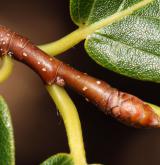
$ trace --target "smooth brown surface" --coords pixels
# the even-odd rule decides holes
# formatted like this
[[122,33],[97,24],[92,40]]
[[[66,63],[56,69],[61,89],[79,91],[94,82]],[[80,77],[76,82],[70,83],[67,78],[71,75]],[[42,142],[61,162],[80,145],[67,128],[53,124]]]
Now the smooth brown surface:
[[[28,165],[37,164],[41,162],[46,158],[58,152],[68,152],[67,142],[63,125],[60,119],[56,114],[56,110],[41,81],[37,75],[30,69],[19,63],[15,62],[15,67],[14,72],[8,81],[1,85],[0,86],[0,93],[4,95],[10,106],[15,129],[16,149],[17,165]],[[81,118],[88,161],[89,162],[100,162],[105,164],[120,165],[160,165],[160,159],[159,155],[160,151],[160,143],[159,139],[160,133],[159,129],[151,129],[147,130],[130,128],[120,124],[108,117],[107,118],[93,106],[82,98],[70,90],[68,90],[78,109]],[[0,23],[7,26],[16,31],[20,32],[38,44],[57,39],[72,31],[75,27],[72,23],[68,14],[68,1],[58,0],[34,1],[17,0],[13,1],[2,1],[0,8]],[[62,55],[60,58],[69,63],[77,69],[104,80],[116,87],[122,90],[138,96],[149,102],[152,102],[159,105],[159,84],[149,83],[145,82],[145,83],[120,76],[101,67],[96,64],[88,57],[83,49],[83,43]]]
[[0,51],[2,56],[7,55],[13,56],[16,59],[26,64],[36,72],[39,74],[42,79],[47,84],[52,84],[54,83],[57,76],[57,71],[59,67],[60,67],[62,62],[53,58],[52,58],[46,54],[42,51],[36,46],[27,38],[22,36],[17,33],[12,31],[8,28],[4,26],[0,25]]
[[141,100],[134,96],[120,91],[116,89],[111,87],[110,85],[103,81],[97,79],[79,71],[71,67],[57,59],[48,55],[42,51],[28,39],[15,32],[12,31],[8,28],[0,25],[0,47],[1,55],[12,55],[16,59],[26,64],[36,72],[37,72],[44,82],[45,84],[50,85],[55,83],[63,87],[66,84],[85,97],[89,102],[89,100],[102,110],[105,114],[109,114],[118,120],[128,125],[138,127],[148,127],[152,128],[156,127],[160,128],[160,116],[156,115],[150,106],[145,103]]
[[64,64],[59,67],[59,68],[57,72],[57,76],[59,76],[63,78],[67,85],[77,91],[85,97],[86,97],[86,100],[90,101],[96,105],[99,108],[106,114],[109,114],[118,120],[128,125],[138,127],[160,127],[160,120],[159,116],[155,114],[150,106],[146,104],[141,100],[134,96],[120,91],[110,86],[110,85],[103,81],[99,80],[84,73],[78,71],[71,67]]

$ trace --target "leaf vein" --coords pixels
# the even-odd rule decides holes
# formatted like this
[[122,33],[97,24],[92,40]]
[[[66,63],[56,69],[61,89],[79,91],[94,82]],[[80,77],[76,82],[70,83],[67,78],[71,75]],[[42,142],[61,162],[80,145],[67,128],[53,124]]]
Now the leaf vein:
[[80,0],[78,0],[78,17],[80,22],[81,22],[80,11]]
[[126,0],[123,0],[120,5],[117,11],[118,12],[122,10],[124,6],[124,5],[126,2]]
[[87,25],[89,21],[91,17],[91,16],[93,13],[95,6],[95,5],[97,1],[98,0],[94,0],[89,14],[88,17],[87,21],[86,22]]
[[159,56],[158,54],[149,52],[149,51],[142,49],[141,49],[137,47],[132,46],[130,45],[125,42],[123,42],[114,38],[110,36],[105,34],[105,35],[100,33],[96,33],[102,37],[104,37],[111,40],[115,42],[117,42],[123,45],[125,45],[131,48],[139,50],[145,53],[148,53],[152,55]]

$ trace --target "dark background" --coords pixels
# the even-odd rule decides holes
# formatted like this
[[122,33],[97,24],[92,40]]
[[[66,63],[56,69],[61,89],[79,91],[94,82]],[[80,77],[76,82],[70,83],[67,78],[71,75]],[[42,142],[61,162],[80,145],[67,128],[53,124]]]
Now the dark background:
[[[43,161],[50,156],[59,152],[69,152],[66,136],[62,120],[57,114],[57,111],[51,99],[47,93],[40,78],[30,69],[24,65],[17,62],[15,62],[14,71],[11,77],[4,83],[0,85],[0,92],[6,99],[10,108],[13,121],[16,145],[16,159],[17,165],[36,165]],[[136,129],[125,126],[99,112],[97,108],[86,102],[83,98],[72,91],[68,90],[69,94],[73,99],[78,109],[82,124],[87,157],[89,163],[99,162],[108,165],[160,165],[160,131],[157,129]],[[69,13],[69,1],[65,0],[11,0],[9,1],[1,1],[0,6],[0,24],[8,26],[12,29],[28,37],[37,44],[41,44],[58,39],[64,36],[75,29],[77,28],[71,21]],[[118,75],[99,66],[87,56],[83,48],[83,42],[69,51],[58,57],[80,70],[88,73],[103,80],[107,81],[114,86],[122,90],[136,95],[147,101],[160,105],[159,100],[159,92],[160,88],[159,84],[150,83],[134,80]]]

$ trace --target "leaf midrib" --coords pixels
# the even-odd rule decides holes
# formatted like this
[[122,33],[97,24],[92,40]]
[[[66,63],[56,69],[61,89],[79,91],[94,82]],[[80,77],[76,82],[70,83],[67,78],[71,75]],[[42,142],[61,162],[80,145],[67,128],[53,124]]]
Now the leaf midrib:
[[[97,1],[98,0],[94,0],[92,6],[90,10],[90,12],[88,16],[88,19],[87,19],[85,24],[88,25],[89,23],[89,21],[93,13],[95,6],[95,5]],[[123,0],[119,6],[119,7],[115,13],[120,12],[118,11],[122,11],[120,10],[124,8],[122,8],[123,6],[123,5],[126,1],[127,0]],[[78,9],[78,14],[79,12],[79,7]],[[80,14],[79,17],[80,19]],[[78,0],[78,1],[79,1],[80,0]],[[103,18],[102,17],[102,19],[103,19]],[[97,21],[96,20],[96,22],[97,22]]]
[[105,34],[106,35],[99,33],[95,33],[101,36],[102,37],[104,37],[111,40],[119,43],[123,45],[125,45],[131,48],[136,49],[149,54],[152,55],[156,56],[157,57],[158,56],[159,58],[159,55],[155,53],[152,53],[146,50],[138,48],[139,47],[135,47],[130,45],[125,42],[123,42],[114,38],[110,36]]
[[[88,18],[85,23],[85,26],[84,27],[90,24],[89,23],[89,22],[95,7],[95,5],[97,1],[98,0],[94,0],[94,1],[90,10],[90,14],[89,12]],[[133,14],[131,15],[141,17],[154,19],[159,20],[160,20],[160,17],[159,19],[157,15],[157,17],[151,16],[139,15]],[[123,7],[123,6],[126,1],[127,0],[123,0],[119,6],[119,7],[115,13],[113,14],[117,13],[124,10]],[[79,13],[79,8],[78,6],[78,11],[79,19],[81,19],[80,12]],[[78,0],[78,4],[79,4],[79,0]],[[97,21],[93,23],[99,22]],[[109,16],[112,16],[114,14],[111,15]],[[101,21],[103,19],[102,17]]]
[[[97,34],[103,37],[107,37],[107,38],[116,42],[118,42],[122,44],[132,48],[135,49],[142,51],[146,53],[152,54],[156,56],[160,56],[158,54],[154,53],[151,52],[143,49],[141,49],[137,47],[132,46],[128,44],[125,42],[119,41],[121,40],[115,39],[115,38],[110,36],[106,34],[103,34],[99,32],[94,32]],[[156,19],[160,20],[160,18],[147,16],[137,15],[131,15],[129,16],[135,17],[139,17],[152,19]]]

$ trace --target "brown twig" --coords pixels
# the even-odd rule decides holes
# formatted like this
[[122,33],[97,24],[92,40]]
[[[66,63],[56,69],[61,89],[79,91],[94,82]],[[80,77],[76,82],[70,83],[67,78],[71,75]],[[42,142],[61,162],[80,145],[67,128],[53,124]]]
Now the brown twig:
[[78,71],[60,61],[55,58],[51,57],[42,51],[38,48],[26,38],[18,34],[3,26],[0,26],[0,50],[2,55],[8,54],[12,54],[14,58],[20,61],[25,63],[40,75],[40,76],[44,82],[49,85],[55,83],[61,86],[67,85],[69,86],[82,95],[88,100],[95,104],[98,107],[106,114],[109,114],[120,121],[128,125],[131,125],[137,127],[160,127],[160,117],[154,113],[151,107],[138,98],[134,96],[120,91],[112,87],[105,82],[97,79],[86,74]]

